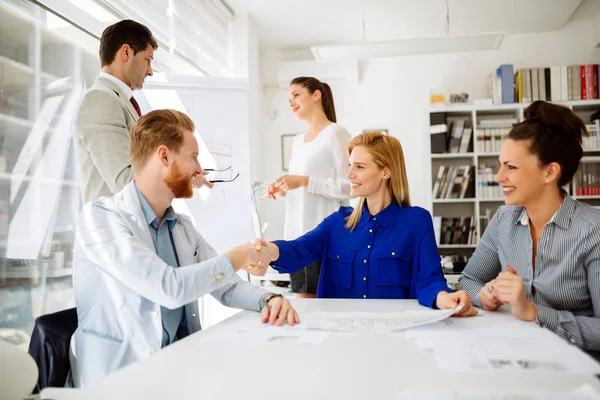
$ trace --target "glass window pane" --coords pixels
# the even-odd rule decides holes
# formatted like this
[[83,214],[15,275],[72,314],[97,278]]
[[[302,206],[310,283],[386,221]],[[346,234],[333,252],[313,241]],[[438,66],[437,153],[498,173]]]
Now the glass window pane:
[[30,3],[0,0],[0,339],[27,349],[35,317],[74,306],[72,279],[72,253],[76,218],[82,206],[70,126],[78,103],[86,87],[92,84],[99,71],[98,40],[58,17]]

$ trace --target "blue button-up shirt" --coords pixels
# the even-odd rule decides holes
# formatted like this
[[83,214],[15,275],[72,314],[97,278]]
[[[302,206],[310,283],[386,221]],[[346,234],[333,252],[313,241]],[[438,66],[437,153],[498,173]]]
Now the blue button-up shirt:
[[293,241],[274,241],[280,251],[280,257],[274,264],[275,269],[283,273],[292,273],[317,260],[322,259],[322,266],[317,294],[318,298],[367,298],[416,299],[424,306],[435,307],[435,300],[440,291],[452,292],[448,287],[442,271],[439,254],[436,244],[431,216],[427,211],[419,207],[401,206],[394,201],[390,205],[374,216],[369,213],[365,203],[361,218],[352,232],[345,227],[346,219],[352,212],[352,207],[343,207],[329,216],[312,231]]
[[[149,228],[150,232],[157,255],[167,264],[174,267],[179,267],[179,264],[172,234],[173,229],[177,223],[177,216],[172,207],[168,208],[160,224],[156,215],[138,188],[135,186],[139,197],[143,213]],[[176,341],[178,336],[177,334],[180,326],[185,330],[184,306],[172,310],[161,306],[161,314],[163,330],[162,348]]]

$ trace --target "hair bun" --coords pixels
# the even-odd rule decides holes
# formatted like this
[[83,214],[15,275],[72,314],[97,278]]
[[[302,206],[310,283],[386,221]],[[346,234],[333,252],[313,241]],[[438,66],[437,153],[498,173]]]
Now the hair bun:
[[581,143],[583,135],[587,136],[587,132],[584,122],[573,111],[566,107],[548,102],[537,100],[530,104],[524,111],[524,117],[527,121],[544,123],[553,134],[566,135],[574,138]]

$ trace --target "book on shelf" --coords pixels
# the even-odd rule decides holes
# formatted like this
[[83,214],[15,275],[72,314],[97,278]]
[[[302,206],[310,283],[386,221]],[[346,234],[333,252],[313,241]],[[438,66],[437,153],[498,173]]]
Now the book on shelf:
[[582,146],[584,151],[600,151],[600,141],[598,137],[600,130],[600,120],[596,120],[590,124],[586,124],[586,128],[588,132],[588,136],[584,136],[582,139]]
[[433,185],[432,196],[435,199],[459,199],[474,197],[474,166],[468,165],[453,165],[447,166],[441,164],[438,170],[437,177]]
[[448,126],[446,118],[447,118],[446,113],[430,113],[430,130],[431,152],[433,154],[445,153],[447,149]]
[[[515,99],[518,102],[526,103],[537,100],[554,101],[586,100],[593,99],[599,99],[599,95],[598,90],[600,77],[598,73],[599,64],[587,64],[585,65],[555,66],[540,68],[522,68],[517,71],[514,77]],[[496,97],[495,103],[500,103]]]
[[500,186],[495,179],[495,174],[492,168],[483,165],[479,168],[478,172],[477,183],[477,191],[478,189],[477,197],[484,199],[493,199],[502,198],[503,194],[502,190]]
[[572,193],[577,196],[600,196],[600,162],[582,161],[579,168],[576,173],[574,178],[572,181]]
[[499,152],[502,146],[506,140],[511,128],[477,128],[477,152],[481,154]]
[[440,225],[439,245],[462,245],[475,244],[473,240],[475,236],[474,232],[476,228],[475,223],[475,219],[472,217],[442,217],[439,219],[441,226]]

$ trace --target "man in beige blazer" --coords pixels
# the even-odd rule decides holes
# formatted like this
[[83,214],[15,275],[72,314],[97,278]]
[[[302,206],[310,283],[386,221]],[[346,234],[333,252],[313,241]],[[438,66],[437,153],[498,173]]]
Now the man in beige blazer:
[[133,90],[142,88],[145,78],[152,75],[151,64],[154,52],[158,46],[151,32],[146,26],[130,20],[123,20],[106,28],[102,34],[100,44],[101,73],[84,97],[76,116],[74,128],[74,141],[80,168],[80,174],[84,203],[119,192],[128,183],[134,179],[129,154],[129,131],[140,115],[139,106],[133,97]]
[[[75,119],[74,132],[74,141],[80,168],[80,173],[84,204],[104,196],[111,196],[120,191],[134,178],[129,155],[129,131],[141,114],[139,106],[133,95],[133,91],[142,88],[146,77],[153,75],[151,64],[158,45],[150,30],[146,26],[131,20],[123,20],[106,28],[101,36],[99,53],[101,64],[100,74],[83,99]],[[201,174],[193,182],[195,186],[213,186]]]

